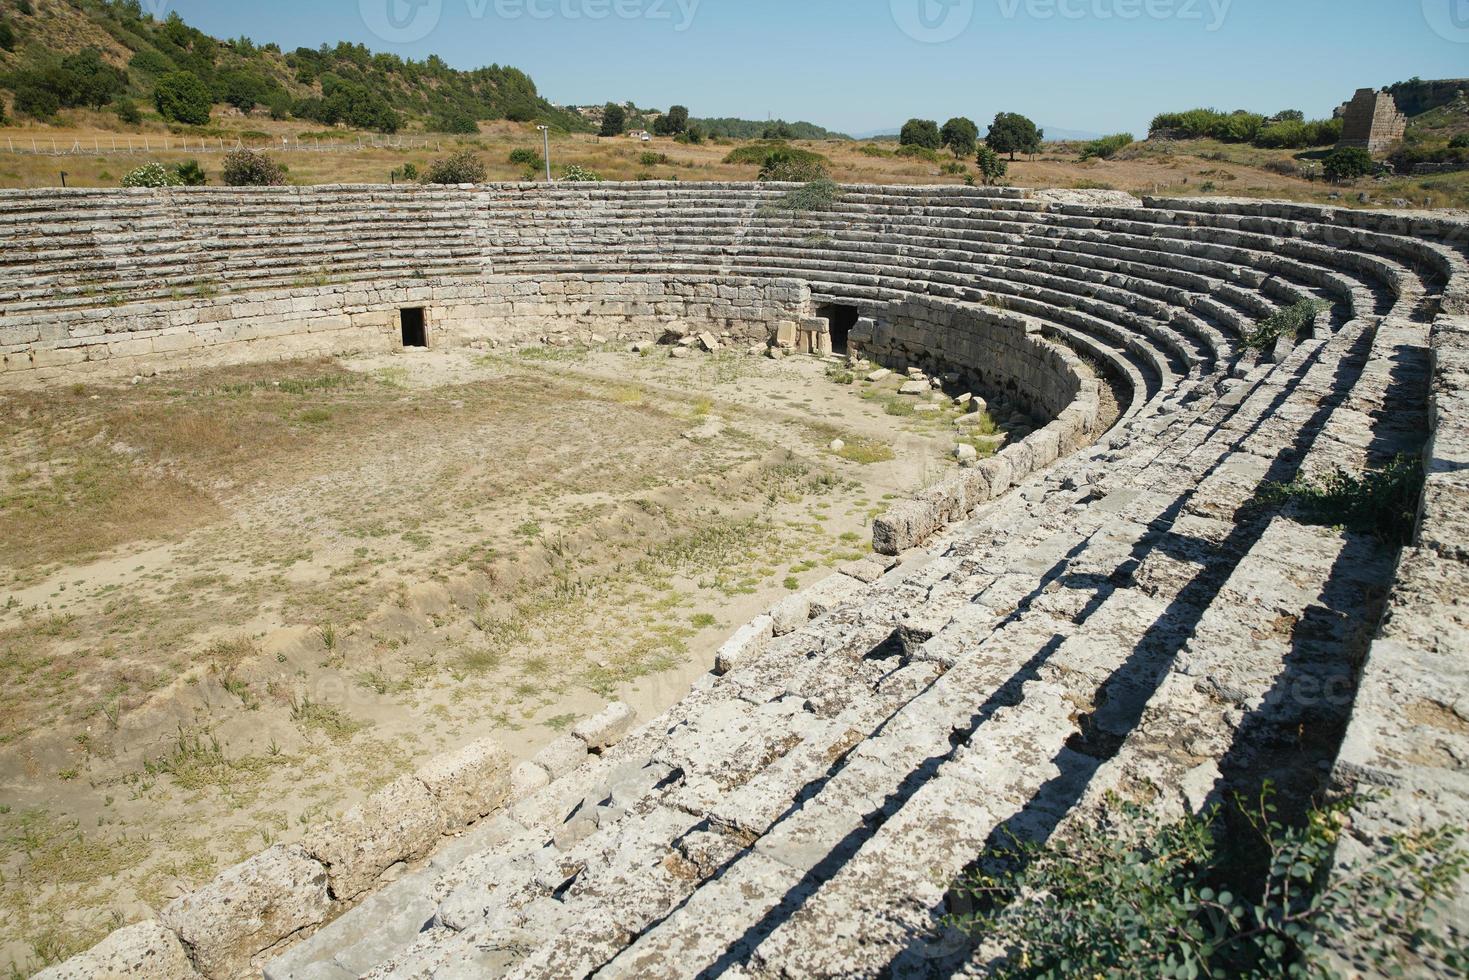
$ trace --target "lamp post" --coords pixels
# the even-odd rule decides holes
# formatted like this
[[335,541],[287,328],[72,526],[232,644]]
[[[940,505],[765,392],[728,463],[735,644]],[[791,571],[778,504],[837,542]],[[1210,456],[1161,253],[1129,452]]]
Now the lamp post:
[[546,167],[546,178],[548,183],[553,181],[552,174],[549,144],[549,127],[545,125],[541,125],[537,127],[543,133],[544,151],[544,156]]

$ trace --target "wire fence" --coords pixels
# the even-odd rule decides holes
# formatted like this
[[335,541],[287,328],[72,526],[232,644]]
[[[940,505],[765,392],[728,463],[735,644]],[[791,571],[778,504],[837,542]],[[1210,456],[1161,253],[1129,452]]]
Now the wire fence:
[[57,157],[92,155],[150,155],[159,153],[220,154],[246,149],[291,153],[344,153],[375,149],[409,150],[424,149],[440,150],[442,144],[426,139],[398,138],[358,138],[354,141],[292,140],[284,137],[281,141],[244,143],[241,139],[169,137],[100,136],[89,139],[60,140],[53,138],[6,136],[3,149],[11,153]]

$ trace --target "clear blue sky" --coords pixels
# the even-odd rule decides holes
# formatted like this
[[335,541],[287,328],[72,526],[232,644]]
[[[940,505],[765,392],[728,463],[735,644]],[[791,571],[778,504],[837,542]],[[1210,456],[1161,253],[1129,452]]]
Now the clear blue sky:
[[1155,112],[1199,106],[1272,112],[1289,107],[1324,116],[1359,88],[1419,77],[1469,77],[1469,0],[251,0],[144,0],[145,9],[179,12],[189,23],[219,37],[247,36],[291,48],[347,40],[418,59],[435,52],[456,68],[508,63],[529,72],[546,98],[567,105],[631,99],[642,107],[686,103],[695,116],[805,119],[849,133],[895,127],[914,115],[942,120],[964,114],[984,123],[1000,110],[1023,112],[1045,125],[1075,130],[1144,133]]

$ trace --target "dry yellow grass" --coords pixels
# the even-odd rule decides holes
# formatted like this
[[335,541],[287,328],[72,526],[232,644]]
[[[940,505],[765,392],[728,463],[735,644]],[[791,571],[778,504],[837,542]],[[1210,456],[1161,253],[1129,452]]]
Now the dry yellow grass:
[[[1038,158],[1012,161],[1006,183],[1023,187],[1106,188],[1139,194],[1216,195],[1287,199],[1358,206],[1357,194],[1366,189],[1377,207],[1399,200],[1414,208],[1469,208],[1469,173],[1364,182],[1359,186],[1337,187],[1268,169],[1286,163],[1299,164],[1302,153],[1200,142],[1136,144],[1112,160],[1080,161],[1077,146],[1050,143]],[[127,171],[152,159],[170,163],[196,158],[216,183],[221,159],[217,140],[213,151],[199,153],[197,136],[176,136],[155,123],[130,131],[108,113],[77,112],[64,126],[22,125],[0,130],[0,187],[58,187],[63,169],[70,186],[115,187]],[[491,181],[545,178],[509,161],[510,152],[520,147],[541,151],[541,136],[532,126],[503,122],[483,124],[477,137],[452,137],[428,133],[404,133],[402,140],[431,144],[410,149],[356,147],[356,141],[384,138],[341,131],[321,142],[340,146],[328,152],[280,151],[281,140],[317,139],[314,124],[235,116],[217,119],[216,126],[228,146],[234,138],[272,150],[289,168],[289,179],[296,184],[388,183],[394,171],[410,163],[422,170],[435,158],[471,146],[486,164]],[[723,162],[738,140],[691,146],[660,138],[646,144],[628,136],[605,139],[586,134],[559,134],[552,137],[552,160],[557,169],[574,163],[610,180],[653,179],[695,181],[752,180],[758,175],[758,166]],[[834,178],[849,183],[906,184],[962,184],[965,175],[945,173],[941,163],[877,153],[868,142],[799,141],[798,145],[827,156]],[[33,140],[38,147],[81,148],[90,152],[54,156],[8,152],[8,146],[30,147]],[[131,139],[138,153],[113,153],[110,146]],[[140,152],[145,137],[154,150]],[[189,151],[179,147],[181,139],[193,145]],[[643,162],[647,153],[659,160]]]

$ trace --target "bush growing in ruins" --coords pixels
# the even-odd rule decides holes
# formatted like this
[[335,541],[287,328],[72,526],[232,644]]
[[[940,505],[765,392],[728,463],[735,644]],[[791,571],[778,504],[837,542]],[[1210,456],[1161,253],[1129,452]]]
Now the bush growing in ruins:
[[175,169],[167,167],[160,163],[154,162],[139,167],[124,175],[120,185],[125,188],[151,188],[175,186],[182,186],[184,182],[180,175]]
[[995,150],[986,145],[979,147],[977,154],[977,166],[983,183],[987,186],[993,186],[1005,177],[1008,171],[1008,165]]
[[184,186],[205,186],[208,182],[207,175],[200,165],[197,160],[191,159],[178,164],[173,167]]
[[162,76],[158,81],[154,92],[155,106],[166,121],[198,125],[209,123],[212,104],[210,91],[196,75],[188,71],[177,71]]
[[466,148],[448,156],[434,161],[430,164],[422,179],[425,184],[439,184],[443,185],[484,183],[487,179],[487,169],[472,149]]
[[1083,161],[1095,158],[1111,160],[1121,150],[1135,142],[1134,136],[1130,133],[1123,133],[1108,136],[1089,142],[1083,146],[1080,157]]
[[226,155],[222,168],[222,176],[225,184],[231,186],[271,186],[284,185],[286,181],[284,168],[270,157],[262,153],[249,150],[237,150]]
[[[1285,826],[1278,818],[1268,785],[1258,805],[1234,804],[1247,834],[1225,834],[1221,809],[1167,824],[1135,805],[1111,799],[1101,818],[1045,845],[1021,844],[997,856],[1002,869],[992,874],[976,873],[957,886],[977,903],[979,911],[950,921],[974,936],[1004,941],[1007,956],[994,972],[1001,977],[1131,977],[1314,976],[1329,972],[1325,946],[1340,941],[1391,976],[1401,971],[1394,944],[1403,942],[1424,958],[1455,971],[1465,966],[1465,952],[1435,929],[1435,912],[1451,897],[1467,866],[1458,830],[1449,828],[1398,836],[1349,875],[1330,876],[1332,861],[1353,799],[1310,812],[1300,826]],[[1256,866],[1245,849],[1264,850],[1264,882],[1243,880],[1241,869]]]
[[1417,523],[1417,513],[1424,482],[1421,460],[1400,455],[1388,467],[1369,471],[1358,477],[1338,468],[1319,481],[1300,479],[1288,484],[1274,484],[1267,487],[1260,500],[1267,504],[1297,503],[1306,522],[1331,527],[1342,527],[1358,533],[1370,534],[1389,546],[1405,546],[1412,543]]
[[1343,147],[1335,150],[1323,160],[1323,172],[1327,179],[1335,183],[1356,179],[1375,172],[1376,165],[1370,153],[1365,149],[1358,147]]
[[1318,314],[1329,306],[1326,302],[1314,300],[1302,300],[1267,317],[1242,339],[1245,348],[1264,351],[1273,349],[1281,338],[1296,339],[1309,326],[1313,324]]

